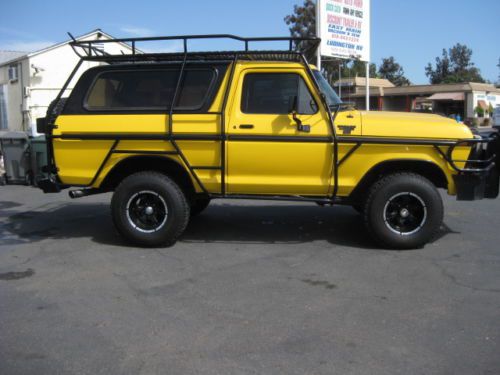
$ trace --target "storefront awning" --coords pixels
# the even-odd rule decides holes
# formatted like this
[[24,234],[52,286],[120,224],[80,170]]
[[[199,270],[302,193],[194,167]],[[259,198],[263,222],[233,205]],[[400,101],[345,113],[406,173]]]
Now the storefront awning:
[[463,93],[457,92],[459,93],[438,93],[434,94],[427,99],[432,100],[439,100],[458,101],[464,101],[465,99],[465,94]]

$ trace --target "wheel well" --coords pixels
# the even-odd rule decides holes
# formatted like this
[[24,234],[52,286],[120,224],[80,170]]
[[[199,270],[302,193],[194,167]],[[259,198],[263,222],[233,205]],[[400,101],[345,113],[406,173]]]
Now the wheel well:
[[363,198],[370,187],[375,182],[382,176],[399,172],[408,172],[420,175],[428,179],[438,188],[442,188],[446,189],[448,186],[448,182],[445,174],[441,168],[433,162],[421,160],[390,160],[378,164],[369,170],[355,188],[349,197],[349,203],[354,204],[362,202]]
[[143,171],[156,171],[164,174],[170,177],[178,184],[188,197],[194,196],[195,190],[191,178],[186,170],[177,162],[167,157],[153,156],[132,156],[120,161],[107,175],[101,185],[100,188],[104,190],[111,191],[117,187],[123,179],[135,173]]

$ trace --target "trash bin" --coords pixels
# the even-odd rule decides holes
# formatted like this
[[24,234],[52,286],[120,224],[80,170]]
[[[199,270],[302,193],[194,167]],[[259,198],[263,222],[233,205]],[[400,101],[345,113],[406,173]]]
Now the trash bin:
[[42,168],[48,165],[47,156],[47,147],[45,135],[41,135],[30,139],[31,169],[31,173],[33,178],[33,182],[36,186],[38,180],[43,179],[48,177],[46,173],[42,172]]
[[30,171],[29,139],[27,134],[23,132],[4,132],[0,134],[0,147],[3,157],[5,172],[5,180],[7,184],[22,184],[29,185],[31,180]]

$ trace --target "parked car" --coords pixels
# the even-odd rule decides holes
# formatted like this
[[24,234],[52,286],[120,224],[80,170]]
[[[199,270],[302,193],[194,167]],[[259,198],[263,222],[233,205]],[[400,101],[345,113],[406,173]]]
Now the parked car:
[[[187,226],[191,216],[200,213],[215,198],[233,198],[302,201],[326,205],[341,204],[350,205],[363,214],[367,229],[376,241],[384,247],[403,249],[421,247],[437,233],[443,220],[443,203],[437,189],[441,188],[464,201],[498,196],[498,174],[494,161],[500,153],[497,139],[482,139],[456,120],[435,115],[421,114],[359,111],[340,100],[321,73],[308,63],[303,54],[292,51],[293,38],[245,38],[226,36],[244,43],[245,50],[229,52],[188,52],[187,45],[190,40],[209,36],[180,37],[185,47],[184,53],[112,55],[100,54],[91,41],[71,43],[76,51],[81,51],[82,61],[102,61],[110,64],[90,69],[83,74],[67,99],[61,100],[61,93],[50,109],[46,119],[39,120],[38,131],[46,134],[48,162],[42,173],[34,171],[38,186],[46,192],[57,192],[71,186],[70,196],[74,198],[112,191],[112,217],[118,231],[131,242],[145,246],[157,246],[174,243]],[[254,51],[249,48],[250,42],[277,41],[288,42],[291,48],[283,51]],[[121,39],[133,46],[138,39]],[[318,40],[311,37],[308,41],[317,45]],[[140,38],[141,42],[160,39]]]
[[494,110],[494,112],[492,118],[492,123],[493,127],[495,127],[500,128],[500,106],[497,106]]

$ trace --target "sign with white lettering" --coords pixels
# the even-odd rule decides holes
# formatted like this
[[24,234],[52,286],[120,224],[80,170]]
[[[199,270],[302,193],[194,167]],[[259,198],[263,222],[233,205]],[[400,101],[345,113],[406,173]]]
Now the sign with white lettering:
[[349,59],[358,59],[366,62],[370,62],[370,0],[317,0],[317,6],[320,7],[319,12],[320,22],[321,52],[321,56],[327,56],[344,58]]

